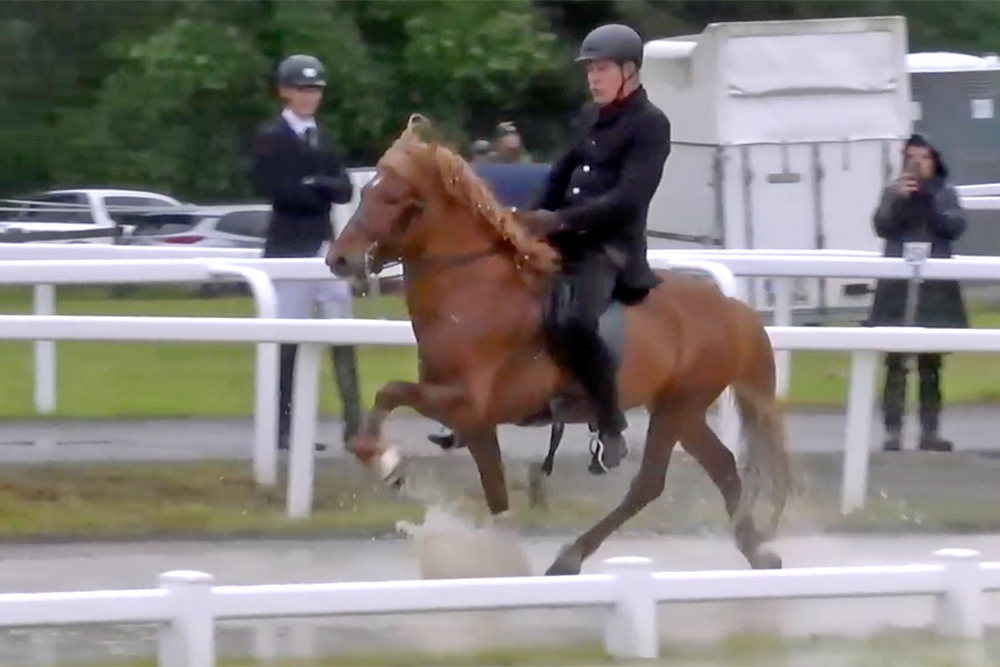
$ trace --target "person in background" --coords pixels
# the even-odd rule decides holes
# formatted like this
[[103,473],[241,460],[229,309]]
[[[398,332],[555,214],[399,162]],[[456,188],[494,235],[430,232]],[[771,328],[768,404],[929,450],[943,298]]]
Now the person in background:
[[[255,136],[253,144],[253,182],[258,194],[267,198],[273,207],[262,255],[266,258],[323,257],[333,233],[331,214],[332,204],[348,203],[352,199],[353,185],[340,158],[328,145],[315,120],[325,84],[323,65],[315,57],[300,54],[290,56],[280,63],[277,73],[278,91],[285,107],[278,117],[265,124]],[[310,318],[317,307],[325,318],[348,318],[352,316],[352,292],[348,282],[336,280],[317,281],[275,281],[278,300],[278,318]],[[361,413],[355,348],[335,345],[331,348],[335,377],[343,407],[344,429],[344,443],[360,429]],[[280,345],[278,449],[288,449],[289,441],[292,385],[297,345]],[[327,448],[318,442],[316,448],[321,451]]]
[[497,124],[495,131],[495,161],[508,164],[529,163],[533,160],[523,146],[520,134],[514,124],[508,120]]
[[[939,152],[925,136],[913,134],[904,146],[904,170],[898,180],[885,189],[873,217],[874,230],[885,241],[884,256],[902,257],[906,242],[931,242],[930,258],[949,258],[952,254],[952,244],[965,230],[967,221],[955,190],[948,181],[948,170]],[[950,280],[923,281],[917,291],[914,325],[924,327],[965,328],[969,326],[959,282]],[[942,354],[916,354],[919,379],[920,450],[951,451],[954,445],[939,435],[939,421],[942,399],[940,384]],[[883,448],[887,451],[900,451],[907,378],[906,359],[902,353],[888,353],[886,357],[886,373],[882,404],[886,437]],[[880,280],[877,285],[871,315],[866,324],[872,326],[898,326],[906,324],[908,285],[906,280]]]
[[473,142],[471,146],[470,155],[470,162],[475,163],[492,162],[495,156],[491,146],[490,142],[484,139],[480,139]]

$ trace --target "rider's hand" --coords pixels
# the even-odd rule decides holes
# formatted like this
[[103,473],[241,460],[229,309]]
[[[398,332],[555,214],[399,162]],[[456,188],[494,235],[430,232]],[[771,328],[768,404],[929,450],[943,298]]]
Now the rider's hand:
[[521,214],[521,222],[530,233],[537,237],[545,237],[562,227],[562,221],[558,213],[542,209],[528,211]]
[[916,176],[909,172],[904,172],[897,181],[894,187],[897,193],[904,196],[908,196],[918,191],[918,182]]

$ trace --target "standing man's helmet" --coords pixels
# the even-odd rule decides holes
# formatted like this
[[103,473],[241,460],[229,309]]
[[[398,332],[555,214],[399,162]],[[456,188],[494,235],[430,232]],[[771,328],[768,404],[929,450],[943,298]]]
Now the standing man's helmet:
[[309,55],[297,54],[288,57],[280,63],[277,73],[277,82],[279,86],[299,88],[312,87],[325,87],[325,68],[318,59]]
[[583,62],[595,60],[608,60],[621,65],[627,62],[634,62],[637,68],[641,68],[643,57],[643,41],[636,31],[626,25],[620,24],[606,24],[592,30],[583,40],[580,47],[576,62]]

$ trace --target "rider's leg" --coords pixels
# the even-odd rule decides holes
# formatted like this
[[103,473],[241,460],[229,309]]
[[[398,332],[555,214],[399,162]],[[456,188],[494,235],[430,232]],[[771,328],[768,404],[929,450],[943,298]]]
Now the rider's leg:
[[616,370],[612,355],[600,338],[598,331],[599,318],[610,303],[615,279],[615,270],[601,257],[593,259],[568,265],[564,279],[568,284],[570,293],[565,312],[559,317],[558,328],[559,332],[558,357],[572,371],[596,404],[598,429],[602,446],[596,453],[591,469],[593,474],[600,474],[618,466],[628,451],[622,434],[627,424],[618,402]]

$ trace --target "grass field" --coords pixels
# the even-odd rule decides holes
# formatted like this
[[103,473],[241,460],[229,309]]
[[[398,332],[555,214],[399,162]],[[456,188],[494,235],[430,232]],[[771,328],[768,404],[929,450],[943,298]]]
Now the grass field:
[[[252,415],[253,400],[253,346],[236,344],[141,344],[64,342],[57,344],[57,418],[231,417]],[[128,298],[112,298],[107,288],[60,288],[57,309],[60,314],[180,316],[250,316],[254,311],[249,297],[192,298],[190,290],[158,287],[141,289]],[[789,401],[799,406],[824,407],[843,405],[850,361],[845,353],[795,353]],[[1000,354],[954,354],[947,357],[943,376],[945,400],[952,403],[1000,402]],[[0,388],[0,418],[27,418],[35,416],[32,404],[32,347],[30,342],[0,342],[0,367],[5,369],[5,379]],[[360,346],[359,351],[363,394],[369,402],[380,385],[391,379],[413,379],[416,369],[414,348]],[[399,298],[357,299],[354,310],[359,317],[406,318],[405,310]],[[0,313],[29,313],[31,308],[30,289],[7,288],[0,290]],[[322,414],[336,415],[340,408],[326,359],[320,401]],[[974,327],[1000,327],[1000,313],[973,310]]]
[[[313,661],[281,661],[270,664],[291,667],[421,667],[429,664],[442,667],[515,666],[656,665],[674,667],[712,666],[723,667],[770,667],[774,665],[835,665],[842,667],[947,667],[962,665],[996,665],[1000,659],[1000,641],[990,634],[979,646],[939,639],[928,634],[915,632],[882,633],[868,639],[851,639],[828,637],[811,637],[807,639],[784,639],[772,636],[734,635],[714,644],[665,645],[661,647],[660,658],[655,660],[615,660],[607,656],[602,646],[595,644],[559,647],[509,647],[472,654],[432,654],[409,653],[354,654]],[[221,660],[219,666],[244,667],[259,664],[254,662]],[[151,663],[128,663],[129,667],[137,667]]]
[[[317,460],[313,511],[308,519],[290,521],[285,518],[285,480],[270,490],[255,486],[246,462],[193,461],[189,462],[8,464],[0,468],[0,542],[76,540],[278,536],[377,536],[397,534],[397,521],[421,522],[426,506],[417,498],[442,498],[458,504],[456,512],[474,519],[486,513],[472,457],[459,451],[452,456],[411,458],[408,468],[414,491],[410,498],[399,497],[353,460],[330,458]],[[848,532],[907,533],[1000,532],[1000,515],[996,511],[996,480],[1000,474],[999,460],[961,455],[877,455],[872,458],[871,479],[866,507],[845,517],[839,511],[841,469],[839,455],[796,455],[794,465],[803,490],[790,500],[781,525],[782,535]],[[628,457],[615,477],[599,478],[587,474],[585,452],[562,452],[554,476],[548,480],[548,509],[530,508],[526,500],[527,460],[506,460],[505,469],[519,528],[529,534],[568,534],[592,525],[620,500],[638,466],[638,453]],[[674,456],[663,498],[651,504],[625,526],[625,530],[659,534],[723,534],[729,529],[720,494],[699,466],[683,451]]]

